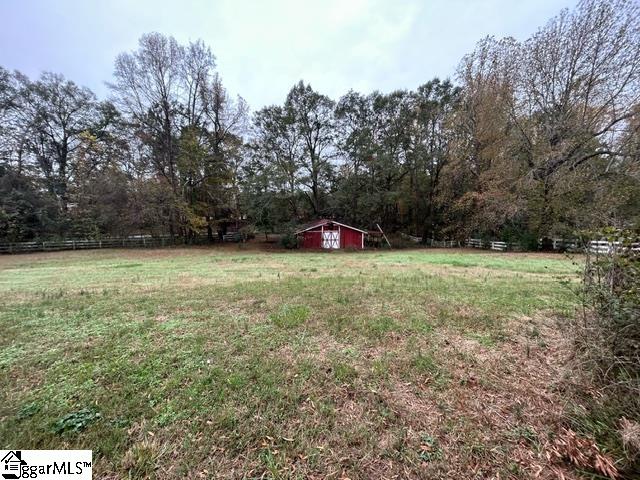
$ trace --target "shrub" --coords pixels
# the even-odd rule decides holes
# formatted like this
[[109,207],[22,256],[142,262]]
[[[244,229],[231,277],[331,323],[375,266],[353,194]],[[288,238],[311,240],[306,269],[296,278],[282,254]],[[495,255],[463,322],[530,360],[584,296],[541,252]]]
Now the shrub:
[[521,248],[526,251],[534,251],[538,250],[538,240],[535,234],[527,231],[523,231],[516,241],[520,244]]
[[283,235],[280,240],[280,243],[283,248],[290,249],[294,249],[298,248],[298,239],[294,233],[290,232],[288,232]]
[[533,251],[538,250],[538,237],[523,224],[515,223],[503,227],[500,237],[501,240],[510,244],[519,244],[521,249],[528,251]]
[[630,395],[636,402],[635,408],[640,407],[640,252],[629,247],[637,238],[632,232],[607,232],[609,241],[620,241],[620,245],[611,249],[609,253],[604,254],[587,251],[583,282],[584,308],[581,320],[578,324],[577,346],[597,380],[607,388],[621,389]]
[[251,225],[248,225],[243,227],[239,230],[246,240],[250,240],[255,238],[256,237],[256,233],[255,226]]
[[[582,287],[584,307],[574,324],[576,350],[581,368],[600,391],[598,403],[594,408],[602,412],[608,412],[607,417],[599,419],[612,425],[623,417],[636,422],[640,421],[640,251],[630,247],[639,239],[639,232],[607,230],[592,238],[603,238],[620,244],[613,244],[608,253],[597,253],[587,250]],[[634,464],[634,458],[628,458],[629,462]]]

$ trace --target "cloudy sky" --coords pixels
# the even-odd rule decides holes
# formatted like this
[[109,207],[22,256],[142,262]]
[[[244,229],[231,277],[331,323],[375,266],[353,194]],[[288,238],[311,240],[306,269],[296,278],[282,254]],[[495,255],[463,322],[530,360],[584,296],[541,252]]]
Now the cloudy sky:
[[562,8],[575,6],[574,0],[223,0],[0,0],[0,66],[20,70],[32,77],[43,71],[59,72],[80,84],[91,87],[102,99],[109,94],[104,82],[111,79],[114,57],[120,52],[135,49],[141,33],[156,31],[171,35],[181,42],[202,38],[214,51],[222,78],[231,93],[242,95],[254,109],[266,104],[281,103],[292,85],[302,78],[316,89],[336,98],[350,89],[366,92],[415,87],[435,76],[452,76],[461,57],[472,49],[478,40],[487,35],[526,38]]

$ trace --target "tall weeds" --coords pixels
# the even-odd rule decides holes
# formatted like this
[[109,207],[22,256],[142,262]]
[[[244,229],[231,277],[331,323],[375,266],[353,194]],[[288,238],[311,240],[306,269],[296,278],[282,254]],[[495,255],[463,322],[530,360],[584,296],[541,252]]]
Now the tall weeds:
[[634,427],[640,424],[640,253],[638,241],[640,232],[632,231],[609,230],[598,234],[610,241],[609,251],[604,253],[587,250],[583,279],[583,305],[582,314],[577,316],[574,327],[577,357],[582,371],[588,375],[597,393],[595,397],[600,412],[608,412],[609,418],[601,420],[615,424],[619,432],[618,440],[622,443],[631,467],[637,466],[640,461],[640,438],[625,438]]

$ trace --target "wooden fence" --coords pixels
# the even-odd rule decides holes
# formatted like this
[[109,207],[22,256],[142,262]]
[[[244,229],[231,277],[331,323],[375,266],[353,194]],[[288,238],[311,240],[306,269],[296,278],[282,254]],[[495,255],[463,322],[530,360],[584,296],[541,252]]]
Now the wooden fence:
[[223,241],[226,242],[243,242],[247,240],[247,235],[243,233],[239,232],[232,232],[223,235]]
[[[587,247],[591,253],[602,254],[607,254],[623,248],[629,248],[633,251],[640,252],[640,242],[634,243],[627,247],[623,247],[620,242],[603,240],[597,241],[590,241]],[[519,243],[510,243],[495,241],[483,241],[480,239],[467,239],[466,245],[471,248],[482,248],[500,251],[513,250],[521,250]],[[580,243],[578,239],[559,239],[555,238],[550,244],[555,251],[562,251],[577,252],[581,250]],[[541,241],[538,246],[542,246]]]
[[403,233],[400,233],[401,238],[403,238],[403,239],[416,244],[421,242],[422,241],[422,237],[415,236]]
[[[426,245],[436,248],[455,248],[461,246],[459,241],[455,240],[441,240],[430,239],[426,241]],[[417,244],[422,242],[422,237],[419,237],[403,233],[399,234],[403,239],[413,243]]]
[[481,239],[477,239],[469,238],[466,242],[467,247],[474,248],[481,248],[488,249],[496,251],[521,250],[521,247],[519,243],[510,243],[499,241],[484,241]]
[[[488,240],[484,241],[482,239],[474,238],[470,238],[466,240],[466,246],[470,248],[488,249],[496,251],[522,251],[523,249],[520,243],[514,242],[492,241]],[[562,250],[577,250],[578,240],[553,239],[552,244],[553,250],[561,251]],[[543,243],[539,242],[539,246],[541,247]]]
[[[183,245],[187,243],[198,244],[208,243],[209,239],[204,234],[185,241],[183,237],[158,236],[154,237],[148,236],[123,237],[99,239],[94,239],[9,243],[0,243],[0,254],[55,251],[112,248],[153,248],[177,245]],[[498,251],[516,251],[521,250],[520,244],[497,241],[484,241],[480,239],[468,238],[465,245],[470,248],[488,249]],[[598,254],[607,254],[625,248],[629,248],[633,251],[640,252],[640,242],[634,243],[627,247],[623,247],[620,242],[602,240],[589,242],[588,247],[590,252]],[[553,239],[552,246],[554,250],[579,251],[579,242],[575,239]],[[439,248],[454,248],[462,246],[458,240],[447,240],[439,241],[432,239],[427,242],[430,247]],[[246,236],[238,232],[231,232],[223,236],[223,242],[240,242],[246,240]],[[422,239],[404,234],[402,238],[417,243]],[[216,236],[215,241],[219,241]]]
[[439,241],[432,239],[431,239],[429,243],[431,247],[446,248],[452,248],[461,247],[460,243],[456,240],[447,240]]
[[629,249],[635,252],[640,252],[640,242],[633,243],[625,247],[620,241],[613,241],[601,240],[599,241],[593,241],[589,242],[589,252],[597,254],[608,254],[620,251]]
[[[465,243],[467,247],[476,248],[483,248],[500,251],[513,250],[520,250],[521,248],[518,243],[508,243],[497,241],[487,241],[485,242],[480,239],[468,238]],[[426,243],[427,246],[438,248],[458,248],[462,246],[461,242],[457,240],[441,240],[429,239]],[[422,241],[422,237],[417,237],[402,233],[401,237],[406,240],[415,243],[419,243]]]
[[[521,250],[520,245],[516,243],[512,243],[508,244],[504,242],[496,241],[488,241],[484,242],[480,239],[473,239],[471,238],[466,240],[466,246],[473,248],[485,248],[498,251],[515,250]],[[462,246],[461,242],[457,240],[441,240],[429,239],[426,243],[426,245],[434,248],[458,248]],[[405,234],[401,234],[401,237],[406,240],[415,243],[419,243],[423,240],[421,237],[417,237]]]
[[[497,251],[522,251],[522,245],[516,242],[491,241],[478,238],[468,238],[465,243],[467,247],[471,248],[486,249]],[[590,252],[602,254],[610,253],[623,248],[629,248],[633,251],[640,252],[640,242],[634,243],[627,247],[623,247],[620,242],[604,240],[590,241],[587,246]],[[580,252],[584,248],[579,240],[574,238],[552,238],[548,244],[554,251]],[[445,248],[453,248],[461,246],[460,242],[453,240],[438,241],[431,239],[426,242],[427,246]],[[401,237],[406,240],[415,243],[420,243],[422,238],[402,233]],[[542,239],[538,243],[539,248],[542,248]]]
[[580,243],[577,239],[566,239],[552,238],[552,246],[553,250],[557,250],[574,251],[578,250]]
[[469,238],[466,242],[467,247],[474,248],[484,248],[484,243],[481,239],[477,239]]
[[208,242],[208,236],[198,236],[186,241],[181,237],[159,236],[154,237],[148,236],[136,236],[134,237],[121,237],[98,239],[64,240],[58,241],[46,241],[11,243],[0,243],[0,254],[54,251],[112,248],[153,248],[177,245],[183,245],[190,242],[198,244]]
[[[465,245],[470,248],[475,248],[488,249],[498,251],[522,251],[522,245],[516,242],[490,241],[483,241],[482,239],[474,238],[468,238]],[[567,250],[569,251],[578,249],[578,241],[574,239],[569,240],[556,238],[552,240],[551,244],[553,249],[558,251]],[[541,242],[539,242],[539,247],[543,246]]]

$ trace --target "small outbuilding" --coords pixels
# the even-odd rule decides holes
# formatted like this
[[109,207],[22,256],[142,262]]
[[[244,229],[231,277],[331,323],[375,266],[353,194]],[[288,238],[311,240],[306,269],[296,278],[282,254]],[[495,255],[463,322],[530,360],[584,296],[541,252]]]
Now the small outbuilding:
[[367,232],[363,230],[333,220],[323,219],[314,222],[302,229],[296,232],[301,248],[318,249],[341,249],[345,248],[364,249],[364,239]]

